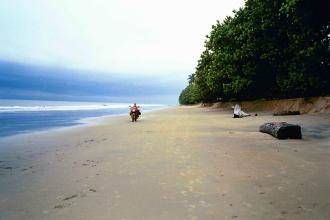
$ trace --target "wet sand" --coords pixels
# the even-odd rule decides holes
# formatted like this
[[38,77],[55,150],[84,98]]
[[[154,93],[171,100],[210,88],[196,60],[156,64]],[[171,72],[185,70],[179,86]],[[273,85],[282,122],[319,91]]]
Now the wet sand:
[[[93,126],[32,134],[0,139],[0,219],[10,220],[15,219],[111,219],[116,220],[183,219],[254,219],[330,219],[330,114],[323,114],[274,117],[267,113],[240,119],[233,119],[231,113],[209,108],[179,107],[145,114],[138,123],[130,123],[128,116],[105,119],[103,124]],[[278,140],[269,135],[258,132],[258,128],[263,122],[282,121],[299,124],[303,127],[303,140]]]

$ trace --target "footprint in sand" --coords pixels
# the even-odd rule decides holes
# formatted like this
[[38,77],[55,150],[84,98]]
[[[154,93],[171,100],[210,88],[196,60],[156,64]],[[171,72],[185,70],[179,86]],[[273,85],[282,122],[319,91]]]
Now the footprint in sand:
[[[61,209],[69,206],[72,204],[69,201],[69,200],[77,198],[78,196],[77,194],[73,194],[73,195],[68,196],[61,200],[67,203],[65,203],[59,204],[54,206],[54,209]],[[81,194],[82,199],[83,198],[86,197],[86,194]]]
[[63,201],[65,201],[78,197],[78,196],[79,195],[75,194],[64,198]]
[[0,166],[0,169],[11,170],[14,168],[10,166]]
[[54,208],[55,209],[61,209],[67,206],[60,204],[59,205],[55,205]]
[[88,139],[90,140],[85,140],[84,143],[90,143],[96,141],[93,139]]
[[99,161],[90,160],[86,160],[86,162],[81,164],[83,165],[81,166],[86,166],[90,165],[92,167],[96,167],[97,165],[98,163],[99,165]]

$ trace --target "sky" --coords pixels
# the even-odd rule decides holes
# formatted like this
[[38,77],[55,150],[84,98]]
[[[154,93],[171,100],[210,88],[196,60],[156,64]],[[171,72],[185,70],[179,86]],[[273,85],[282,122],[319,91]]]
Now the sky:
[[49,66],[83,70],[94,71],[93,77],[114,77],[120,75],[127,78],[140,76],[146,79],[150,76],[156,76],[160,79],[169,79],[181,86],[185,86],[187,75],[193,73],[198,59],[204,48],[205,37],[210,31],[213,24],[229,15],[233,15],[232,11],[244,5],[244,0],[168,0],[164,1],[152,0],[43,0],[11,0],[1,2],[0,13],[0,60],[13,61],[28,64]]

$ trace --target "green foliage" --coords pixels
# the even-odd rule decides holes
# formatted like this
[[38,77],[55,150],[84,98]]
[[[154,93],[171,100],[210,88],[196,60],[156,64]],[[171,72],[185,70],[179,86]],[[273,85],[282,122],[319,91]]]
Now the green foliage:
[[196,92],[195,90],[195,86],[193,84],[189,84],[181,93],[179,97],[179,100],[180,104],[184,104],[187,105],[197,103],[198,101],[195,97]]
[[179,98],[180,103],[212,102],[220,99],[225,100],[233,99],[240,100],[244,99],[300,97],[304,96],[325,95],[330,93],[330,12],[330,2],[319,0],[246,0],[245,7],[235,12],[234,17],[228,17],[222,22],[217,21],[212,27],[210,35],[206,36],[205,49],[198,61],[195,73],[189,77],[189,84]]

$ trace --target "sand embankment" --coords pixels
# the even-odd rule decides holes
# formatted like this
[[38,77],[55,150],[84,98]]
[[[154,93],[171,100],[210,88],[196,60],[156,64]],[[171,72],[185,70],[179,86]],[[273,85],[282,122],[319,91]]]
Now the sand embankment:
[[[296,116],[284,116],[274,117],[268,114],[238,119],[233,119],[231,111],[221,111],[217,109],[192,107],[179,107],[145,114],[138,123],[130,123],[128,116],[106,119],[104,123],[90,127],[53,132],[38,133],[16,137],[0,139],[0,219],[11,220],[25,219],[70,220],[86,219],[101,220],[142,220],[241,219],[261,220],[295,219],[299,220],[322,219],[330,219],[330,145],[330,114],[308,114]],[[276,120],[300,124],[303,128],[303,140],[277,140],[269,135],[258,132],[259,124]]]
[[250,101],[234,102],[221,102],[210,104],[206,104],[205,106],[216,108],[229,109],[237,103],[246,111],[268,111],[274,113],[284,111],[299,111],[303,114],[310,113],[330,113],[330,97],[313,97],[309,98],[299,98],[289,99],[271,100],[267,101],[263,100]]

